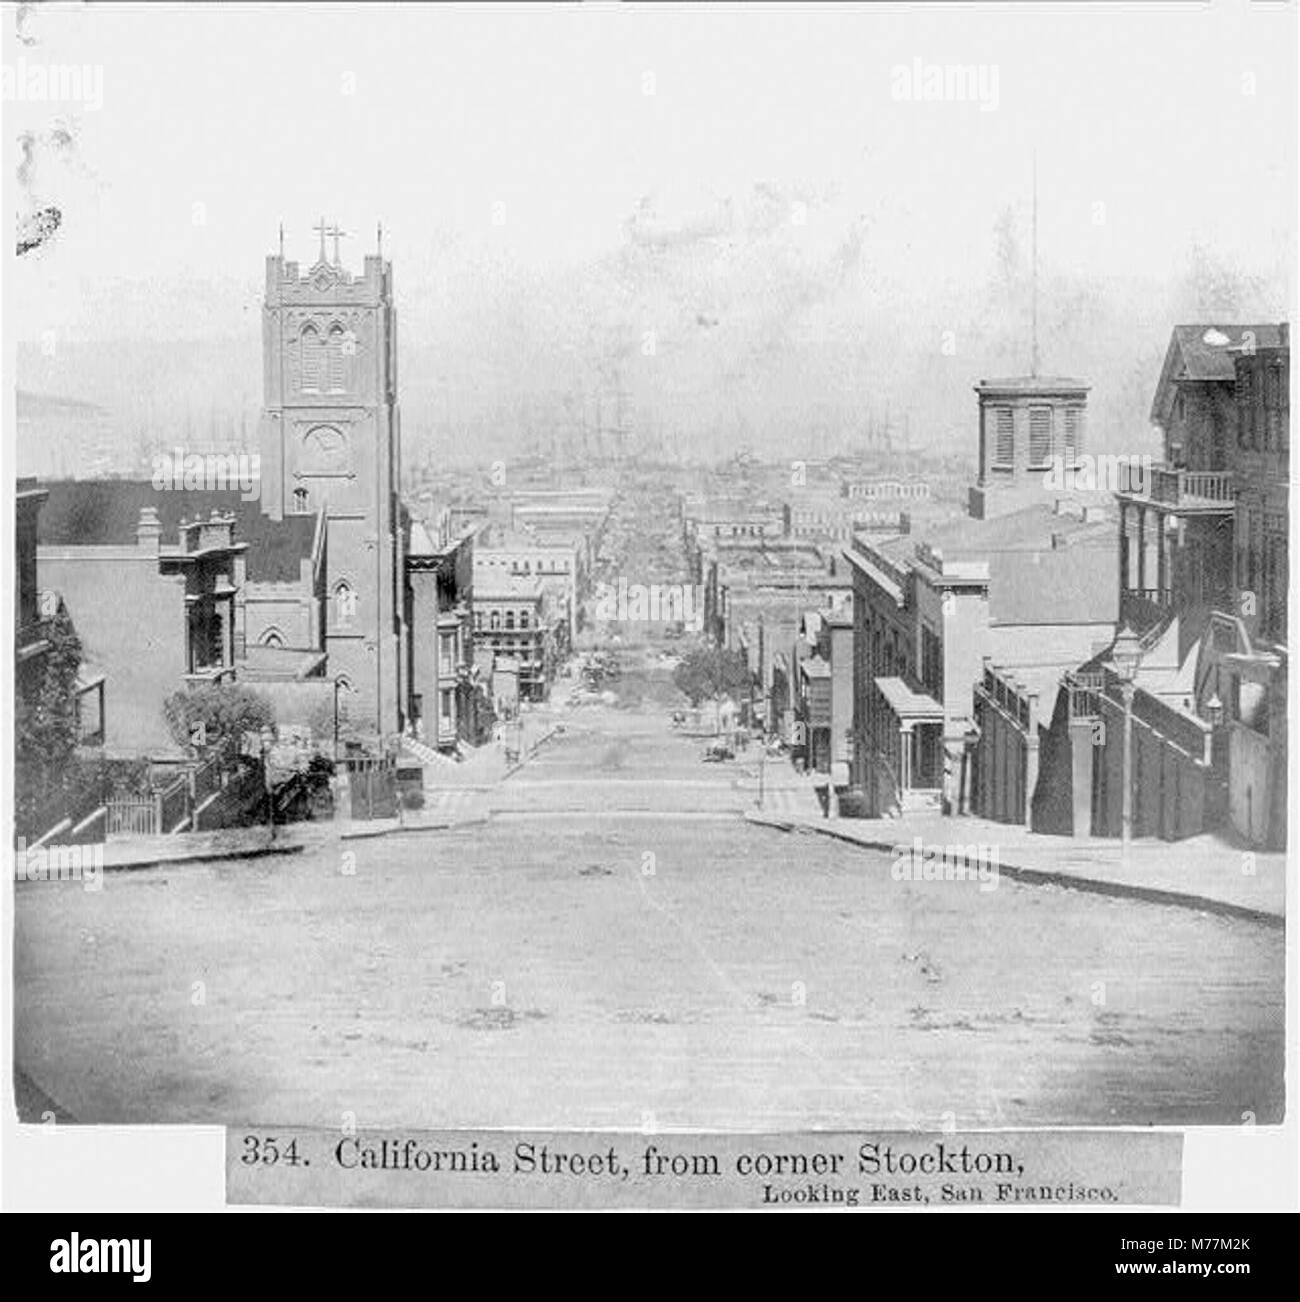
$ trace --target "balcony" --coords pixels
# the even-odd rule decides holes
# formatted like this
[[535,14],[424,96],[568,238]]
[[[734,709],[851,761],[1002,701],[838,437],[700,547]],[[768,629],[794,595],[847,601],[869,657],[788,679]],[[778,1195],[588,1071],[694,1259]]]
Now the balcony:
[[1232,513],[1235,508],[1235,476],[1233,472],[1220,470],[1193,470],[1163,465],[1151,465],[1149,475],[1138,477],[1137,487],[1120,488],[1119,494],[1122,498],[1155,505],[1186,513]]

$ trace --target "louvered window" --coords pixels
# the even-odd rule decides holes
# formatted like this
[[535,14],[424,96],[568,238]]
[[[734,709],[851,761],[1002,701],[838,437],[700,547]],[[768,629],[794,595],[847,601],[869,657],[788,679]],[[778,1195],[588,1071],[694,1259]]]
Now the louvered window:
[[997,408],[993,411],[995,434],[994,457],[994,465],[1010,467],[1014,462],[1014,414],[1010,408]]
[[1029,465],[1039,467],[1047,465],[1052,454],[1052,409],[1048,407],[1032,407],[1030,411],[1029,455]]
[[1069,407],[1065,409],[1064,420],[1065,457],[1068,464],[1072,464],[1077,460],[1082,444],[1083,409],[1078,407]]

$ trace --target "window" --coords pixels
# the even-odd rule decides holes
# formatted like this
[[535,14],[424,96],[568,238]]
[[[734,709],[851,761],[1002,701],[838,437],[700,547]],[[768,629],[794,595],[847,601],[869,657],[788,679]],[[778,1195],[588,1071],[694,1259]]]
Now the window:
[[304,514],[308,513],[308,490],[300,487],[293,490],[293,508],[295,513],[300,514]]
[[1029,465],[1034,468],[1048,465],[1052,454],[1052,407],[1030,407],[1029,418]]
[[1067,463],[1072,465],[1076,462],[1082,446],[1083,409],[1079,407],[1066,407],[1064,415],[1064,432],[1065,458]]
[[340,627],[350,627],[356,618],[357,597],[350,584],[346,580],[342,580],[335,586],[334,593],[335,612],[336,624]]
[[499,631],[501,624],[501,611],[493,610],[490,615],[490,629],[493,631]]
[[451,726],[453,722],[453,689],[444,689],[440,691],[439,710],[439,716],[440,724],[444,726]]
[[1002,407],[993,409],[994,430],[995,436],[993,461],[995,465],[1009,467],[1014,464],[1014,412],[1009,408]]
[[505,613],[505,629],[508,631],[513,631],[515,627],[515,614],[513,610],[507,610]]
[[336,324],[330,328],[327,352],[327,377],[329,391],[342,391],[344,387],[344,345],[345,333],[341,325]]
[[1286,417],[1287,397],[1283,369],[1280,363],[1272,362],[1265,372],[1265,399],[1266,445],[1270,450],[1287,450],[1286,428]]
[[521,631],[529,629],[529,615],[527,611],[520,611],[519,626]]
[[301,382],[301,389],[309,391],[318,391],[321,385],[322,373],[322,350],[320,338],[314,326],[307,324],[302,330],[299,343]]
[[1248,448],[1253,445],[1254,421],[1253,398],[1253,378],[1248,361],[1238,365],[1236,379],[1236,397],[1238,412],[1238,447]]

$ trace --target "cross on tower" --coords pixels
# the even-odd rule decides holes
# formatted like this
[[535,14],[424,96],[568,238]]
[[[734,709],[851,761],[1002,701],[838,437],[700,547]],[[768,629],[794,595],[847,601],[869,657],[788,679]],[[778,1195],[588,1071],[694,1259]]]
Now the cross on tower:
[[311,228],[318,232],[320,237],[320,243],[319,262],[326,262],[326,250],[325,241],[326,235],[330,230],[322,216],[319,222]]
[[341,266],[340,259],[339,240],[344,237],[348,237],[349,233],[344,231],[337,223],[330,227],[327,233],[333,237],[334,243],[334,263],[335,267]]

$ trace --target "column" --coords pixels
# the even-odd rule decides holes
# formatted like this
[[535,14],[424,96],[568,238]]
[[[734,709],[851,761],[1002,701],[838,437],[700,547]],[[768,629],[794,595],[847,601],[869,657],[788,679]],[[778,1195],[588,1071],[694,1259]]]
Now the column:
[[1136,587],[1145,594],[1146,586],[1146,508],[1142,506],[1137,506],[1137,580]]
[[1168,588],[1169,576],[1168,533],[1165,527],[1165,518],[1158,515],[1157,558],[1157,589],[1162,598]]
[[1119,505],[1119,589],[1121,594],[1130,587],[1129,541],[1127,531],[1127,505],[1121,497]]

